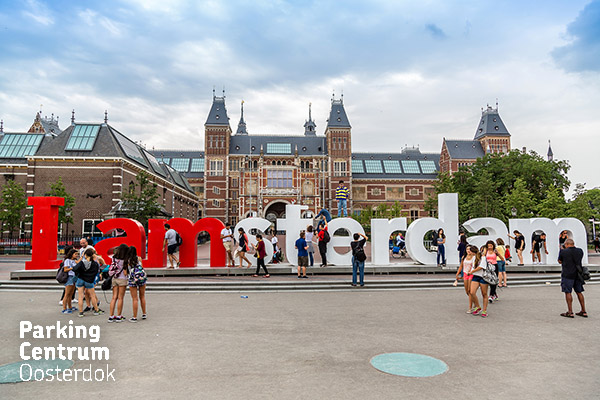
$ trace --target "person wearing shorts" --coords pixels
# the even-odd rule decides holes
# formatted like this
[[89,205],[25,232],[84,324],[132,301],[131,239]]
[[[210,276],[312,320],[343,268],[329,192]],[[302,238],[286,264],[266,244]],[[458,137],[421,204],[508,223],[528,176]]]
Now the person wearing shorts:
[[137,254],[136,246],[130,246],[128,250],[127,255],[124,261],[125,268],[129,271],[128,280],[129,291],[132,298],[133,316],[128,320],[133,323],[137,322],[138,304],[138,293],[139,295],[139,302],[142,312],[142,319],[146,319],[146,305],[145,292],[147,277],[142,265],[142,259]]
[[235,261],[233,255],[233,243],[234,245],[233,238],[234,238],[233,233],[231,229],[231,225],[229,222],[225,224],[225,228],[221,232],[221,237],[224,248],[225,248],[228,260],[228,268],[235,268]]
[[84,304],[84,287],[87,292],[88,290],[94,309],[94,315],[104,314],[103,312],[98,306],[98,300],[95,293],[94,286],[94,282],[99,270],[99,264],[94,260],[95,252],[93,249],[87,249],[84,254],[84,258],[76,264],[73,268],[74,273],[77,278],[75,285],[78,291],[79,303],[79,318],[84,316],[83,306]]
[[[169,224],[165,224],[164,226],[166,230],[163,247],[166,247],[167,249],[168,258],[171,266],[167,269],[172,269],[179,266],[180,264],[178,257],[175,254],[178,248],[177,239],[177,232],[171,228]],[[174,267],[174,263],[177,265]]]
[[298,278],[307,278],[306,273],[306,269],[308,265],[308,245],[305,239],[305,231],[301,231],[299,239],[295,242],[295,247],[298,252]]
[[464,257],[461,262],[459,269],[457,272],[456,279],[458,280],[461,273],[463,279],[465,291],[469,301],[469,307],[466,313],[470,314],[475,311],[470,293],[471,284],[473,277],[471,273],[476,260],[476,254],[472,251],[471,246],[466,245],[466,253]]
[[66,255],[63,263],[64,271],[68,273],[68,279],[64,286],[65,288],[63,299],[63,307],[62,314],[70,314],[78,308],[72,307],[72,297],[75,291],[76,277],[73,268],[77,263],[77,259],[79,258],[79,254],[75,249],[71,249]]
[[[469,246],[470,251],[476,255],[474,265],[474,267],[471,272],[472,276],[470,287],[470,295],[475,307],[471,314],[475,316],[480,315],[483,317],[487,317],[488,294],[487,295],[488,283],[483,278],[483,270],[486,264],[485,263],[486,259],[480,254],[479,249],[475,246]],[[483,307],[483,311],[477,298],[477,290],[481,288]]]
[[565,298],[568,308],[567,312],[559,314],[561,317],[574,318],[572,306],[573,300],[571,291],[575,290],[579,302],[582,310],[574,315],[577,315],[586,318],[588,317],[585,306],[585,301],[583,293],[584,289],[583,286],[585,283],[578,275],[577,267],[582,265],[583,254],[583,250],[574,246],[574,241],[570,238],[565,241],[565,249],[560,249],[558,260],[562,267],[561,276],[561,291],[565,294]]

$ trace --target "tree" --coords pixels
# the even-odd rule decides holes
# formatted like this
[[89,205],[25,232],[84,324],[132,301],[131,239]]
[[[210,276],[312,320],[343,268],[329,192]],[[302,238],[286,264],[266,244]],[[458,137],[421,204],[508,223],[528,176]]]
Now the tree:
[[539,216],[552,219],[564,217],[567,215],[567,204],[563,195],[561,191],[555,187],[551,186],[548,190],[546,198],[542,200],[539,204],[538,208],[538,212]]
[[19,226],[22,219],[22,213],[27,205],[26,194],[23,188],[13,180],[9,180],[5,185],[2,190],[0,204],[0,218],[2,229],[2,231],[7,231],[12,234]]
[[593,218],[600,221],[600,189],[585,190],[585,184],[577,183],[572,199],[567,205],[568,215],[571,217],[581,220],[587,227],[591,227],[589,220]]
[[438,200],[437,195],[441,193],[450,193],[454,192],[454,184],[450,174],[441,172],[438,174],[438,178],[434,185],[434,192],[428,196],[425,202],[424,209],[430,213],[437,213],[438,209]]
[[122,197],[123,206],[122,208],[127,218],[131,218],[139,221],[142,225],[147,226],[148,220],[159,215],[161,211],[161,206],[158,202],[159,195],[157,191],[157,186],[149,180],[149,176],[146,172],[142,171],[136,177],[137,182],[130,186],[129,191],[123,192]]
[[[517,178],[510,193],[504,197],[504,207],[507,215],[509,215],[513,218],[531,218],[536,214],[535,203],[532,195],[527,188],[525,182],[521,178]],[[516,215],[512,215],[513,207],[516,211]]]
[[59,177],[57,181],[51,184],[50,185],[50,190],[44,195],[48,196],[61,197],[65,199],[65,204],[59,208],[59,216],[58,220],[59,224],[59,228],[64,223],[73,223],[72,210],[75,205],[75,199],[72,195],[67,192],[62,180],[62,177]]

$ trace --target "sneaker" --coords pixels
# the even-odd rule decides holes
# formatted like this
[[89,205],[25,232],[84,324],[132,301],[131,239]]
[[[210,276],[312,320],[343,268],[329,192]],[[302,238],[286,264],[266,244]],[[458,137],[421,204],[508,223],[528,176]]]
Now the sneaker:
[[83,312],[79,312],[79,316],[78,314],[79,317],[84,317],[84,313]]
[[487,318],[486,317],[488,316],[487,313],[488,312],[483,312],[482,314],[481,312],[481,317]]
[[129,322],[136,323],[138,321],[137,318],[132,317],[132,318],[129,319]]
[[472,309],[470,309],[465,312],[468,314],[472,314],[474,310]]
[[87,312],[92,310],[92,308],[88,306],[84,308],[84,312]]
[[308,276],[305,275],[301,277],[304,279],[308,279]]
[[147,315],[146,314],[142,314],[142,319],[145,319],[143,320],[147,319]]
[[299,279],[303,278],[299,275],[296,277]]
[[125,318],[124,316],[123,316],[119,316],[115,317],[115,322],[121,322],[126,319]]
[[472,316],[473,315],[475,316],[480,314],[481,310],[481,308],[477,308],[472,312]]
[[489,303],[493,303],[493,299],[494,301],[493,297],[489,297],[488,299]]
[[72,303],[78,303],[78,299],[76,298],[72,300]]
[[61,311],[63,314],[71,314],[73,311],[70,309],[65,309]]
[[59,300],[59,305],[63,305],[63,300],[61,300],[60,302]]
[[108,322],[110,323],[115,322],[115,318],[117,317],[111,316],[108,318]]
[[71,307],[70,311],[71,310],[72,311],[76,311],[79,309],[76,307]]
[[99,315],[104,314],[104,311],[100,309],[96,310],[98,311],[94,311],[94,315]]

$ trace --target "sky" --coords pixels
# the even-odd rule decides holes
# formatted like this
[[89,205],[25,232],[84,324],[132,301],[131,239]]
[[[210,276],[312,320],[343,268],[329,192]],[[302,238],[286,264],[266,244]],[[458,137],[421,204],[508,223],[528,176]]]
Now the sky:
[[79,1],[0,0],[0,115],[6,131],[26,131],[40,108],[43,115],[59,115],[63,130],[69,123],[73,108],[78,122],[100,122],[107,110],[110,125],[151,149],[204,149],[204,126],[215,87],[218,96],[224,89],[231,127],[235,133],[243,99],[245,120],[250,134],[302,134],[310,102],[319,135],[324,133],[332,96],[342,97],[352,128],[353,151],[372,152],[400,151],[404,146],[419,146],[422,152],[440,152],[443,138],[472,140],[483,108],[498,101],[500,114],[512,137],[512,148],[533,150],[545,156],[550,139],[556,159],[569,160],[571,183],[586,183],[586,188],[600,187],[600,176],[595,163],[600,145],[600,1],[489,1],[485,0],[403,1],[277,1],[259,0],[237,1],[130,0]]

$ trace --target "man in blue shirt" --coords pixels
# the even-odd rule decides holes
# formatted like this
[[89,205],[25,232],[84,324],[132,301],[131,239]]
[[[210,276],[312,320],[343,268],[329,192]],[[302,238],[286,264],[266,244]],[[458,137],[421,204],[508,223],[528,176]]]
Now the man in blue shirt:
[[[298,279],[303,278],[308,278],[306,275],[306,268],[308,264],[308,245],[305,239],[305,232],[301,231],[299,239],[295,243],[295,247],[298,252]],[[300,274],[302,269],[302,275]]]

